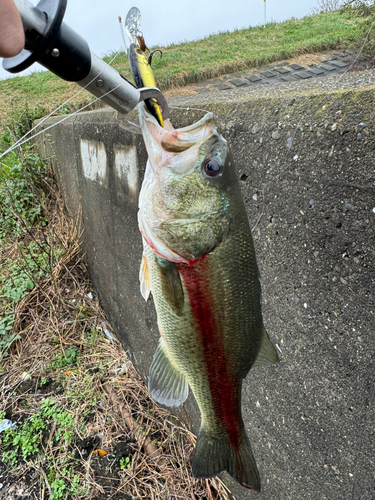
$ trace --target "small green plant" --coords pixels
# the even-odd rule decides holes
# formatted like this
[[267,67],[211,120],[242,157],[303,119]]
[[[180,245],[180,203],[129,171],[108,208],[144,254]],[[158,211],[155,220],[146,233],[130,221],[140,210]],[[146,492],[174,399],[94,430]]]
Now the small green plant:
[[[50,454],[45,453],[47,444],[54,446],[67,446],[74,444],[75,432],[75,416],[60,406],[51,398],[47,398],[36,413],[24,422],[5,430],[2,434],[2,461],[16,467],[21,459],[25,460],[36,454],[48,465],[50,460]],[[64,456],[64,467],[60,467],[64,477],[56,477],[55,464],[50,464],[48,477],[51,485],[52,499],[59,500],[65,499],[71,493],[79,487],[79,478],[73,474],[73,460],[69,453]],[[64,478],[68,479],[67,483]]]
[[73,346],[70,346],[62,352],[57,354],[54,361],[50,364],[46,366],[45,371],[48,372],[52,370],[57,370],[66,367],[70,365],[77,365],[79,360],[79,352],[77,347]]
[[0,169],[0,237],[4,237],[10,233],[16,236],[20,236],[28,231],[31,226],[43,226],[47,223],[42,211],[42,204],[39,200],[44,199],[44,193],[41,187],[40,181],[43,177],[45,173],[45,165],[38,155],[28,151],[21,160],[13,153],[9,155],[3,160]]
[[78,475],[74,473],[72,467],[66,467],[61,470],[61,474],[56,474],[55,469],[51,468],[48,475],[48,480],[50,481],[51,491],[52,491],[51,500],[64,500],[68,498],[74,498],[87,496],[89,493],[89,488],[85,487],[80,484],[80,479]]
[[52,491],[51,500],[61,500],[65,498],[66,496],[66,492],[67,486],[64,480],[62,479],[57,479],[52,482],[50,486]]
[[87,344],[90,348],[91,347],[95,346],[98,341],[101,337],[101,332],[98,328],[94,327],[91,328],[85,332],[85,336],[87,340]]
[[64,115],[72,113],[72,111],[70,107],[68,106],[70,105],[65,104],[60,107],[59,114]]
[[14,341],[19,339],[19,335],[15,333],[12,333],[12,330],[15,319],[13,313],[6,313],[4,317],[0,319],[0,360],[8,355],[8,351]]
[[130,458],[128,457],[121,457],[119,463],[121,471],[122,470],[128,469],[130,466]]
[[30,456],[39,451],[41,439],[41,433],[45,428],[45,423],[43,419],[40,415],[34,415],[22,424],[8,429],[4,431],[4,435],[2,439],[5,445],[11,445],[11,449],[3,452],[2,458],[5,463],[9,462],[12,466],[17,463],[19,457],[21,457],[25,460]]
[[40,385],[42,386],[46,384],[47,382],[47,381],[46,377],[41,377],[40,381]]

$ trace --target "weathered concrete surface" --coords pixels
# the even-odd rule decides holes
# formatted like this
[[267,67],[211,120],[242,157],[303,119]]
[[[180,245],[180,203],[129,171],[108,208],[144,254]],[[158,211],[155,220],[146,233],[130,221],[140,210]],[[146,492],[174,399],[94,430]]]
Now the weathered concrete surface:
[[[303,87],[292,84],[175,99],[170,104],[191,109],[173,110],[172,119],[175,126],[186,125],[203,114],[191,108],[203,108],[215,111],[220,125],[232,148],[251,223],[262,281],[265,323],[272,339],[282,352],[280,366],[256,369],[248,375],[243,387],[243,414],[262,479],[262,499],[371,500],[375,499],[374,438],[375,349],[374,330],[374,266],[375,178],[374,103],[375,79],[373,71],[349,76],[345,81],[329,78],[307,82]],[[115,119],[114,112],[105,110],[81,115],[49,130],[44,142],[47,156],[52,153],[51,143],[56,153],[55,165],[63,187],[66,203],[74,218],[82,211],[82,244],[94,283],[113,326],[142,376],[146,377],[158,336],[152,299],[146,304],[139,294],[138,273],[142,250],[136,222],[136,184],[142,180],[146,158],[141,138],[125,130],[125,118]],[[193,428],[197,430],[198,412],[190,399],[186,406]],[[230,483],[239,499],[256,498],[257,494]]]

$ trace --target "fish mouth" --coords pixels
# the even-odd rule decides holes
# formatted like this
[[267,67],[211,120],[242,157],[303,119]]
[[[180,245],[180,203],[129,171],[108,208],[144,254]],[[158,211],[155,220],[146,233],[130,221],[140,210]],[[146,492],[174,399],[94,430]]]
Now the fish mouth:
[[139,103],[139,114],[140,124],[149,158],[157,152],[159,157],[162,153],[168,153],[175,154],[182,153],[193,147],[204,142],[216,132],[216,125],[213,113],[209,112],[197,122],[185,127],[176,130],[172,125],[169,119],[164,121],[164,128],[158,122],[151,114],[144,103]]

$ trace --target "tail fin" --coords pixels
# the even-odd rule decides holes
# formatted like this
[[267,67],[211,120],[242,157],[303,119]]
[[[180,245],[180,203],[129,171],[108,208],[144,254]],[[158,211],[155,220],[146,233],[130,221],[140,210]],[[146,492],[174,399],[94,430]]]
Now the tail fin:
[[198,436],[195,450],[192,461],[193,475],[197,478],[207,478],[212,477],[225,470],[239,483],[243,486],[252,489],[256,491],[260,491],[260,476],[254,459],[249,441],[244,430],[239,448],[234,449],[225,435],[221,439],[215,436],[211,435],[202,428]]

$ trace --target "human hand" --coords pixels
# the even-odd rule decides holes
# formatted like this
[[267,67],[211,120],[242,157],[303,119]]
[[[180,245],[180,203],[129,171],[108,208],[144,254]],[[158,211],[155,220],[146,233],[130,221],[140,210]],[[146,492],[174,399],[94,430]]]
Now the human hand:
[[10,57],[15,56],[21,52],[24,47],[25,40],[23,28],[20,16],[17,8],[13,0],[0,0],[0,57]]

